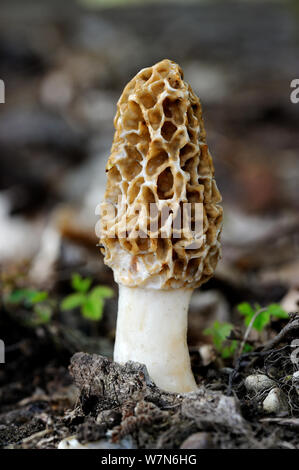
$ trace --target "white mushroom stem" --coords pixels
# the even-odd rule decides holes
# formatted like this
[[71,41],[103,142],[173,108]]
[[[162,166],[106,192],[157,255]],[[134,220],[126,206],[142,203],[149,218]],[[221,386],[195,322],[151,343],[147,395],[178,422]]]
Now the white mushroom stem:
[[178,393],[184,393],[196,390],[196,384],[191,369],[189,353],[187,345],[187,322],[188,308],[193,289],[182,289],[163,290],[147,289],[136,287],[128,287],[119,285],[119,301],[114,358],[115,362],[124,363],[130,360],[145,364],[150,376],[157,386],[166,391]]

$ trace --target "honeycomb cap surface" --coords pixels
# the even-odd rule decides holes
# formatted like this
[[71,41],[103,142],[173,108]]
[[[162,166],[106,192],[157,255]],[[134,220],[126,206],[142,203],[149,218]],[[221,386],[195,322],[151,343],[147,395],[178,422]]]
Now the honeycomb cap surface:
[[[112,224],[119,236],[111,236],[111,226],[103,224],[101,232],[101,240],[104,262],[113,269],[116,282],[129,286],[163,289],[186,287],[194,289],[212,277],[221,252],[220,237],[222,225],[222,217],[221,196],[215,183],[213,162],[207,146],[200,101],[183,78],[182,69],[175,63],[166,59],[150,67],[141,70],[125,87],[117,105],[117,112],[114,120],[115,132],[111,153],[107,165],[107,182],[104,202],[117,206],[119,196],[127,204],[125,209],[117,209],[117,217]],[[202,212],[203,230],[199,241],[193,245],[189,234],[182,234],[177,238],[168,222],[175,220],[183,203],[190,203],[190,223],[194,225],[194,203],[202,203]],[[134,209],[139,204],[148,205],[155,204],[161,211],[163,206],[173,209],[165,223],[159,225],[156,231],[149,230],[152,215],[147,211],[137,221]],[[147,237],[133,237],[131,233],[142,227],[148,227]],[[130,227],[129,231],[124,229],[124,222]]]

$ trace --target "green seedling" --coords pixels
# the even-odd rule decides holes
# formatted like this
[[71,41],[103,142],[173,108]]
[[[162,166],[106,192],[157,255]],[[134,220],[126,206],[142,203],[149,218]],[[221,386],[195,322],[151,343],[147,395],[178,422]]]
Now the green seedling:
[[[230,334],[234,327],[232,324],[226,322],[220,323],[219,321],[215,321],[212,327],[205,329],[203,333],[208,336],[212,337],[215,348],[220,354],[223,359],[231,357],[234,355],[238,347],[238,340],[227,340]],[[252,349],[250,345],[245,344],[242,352],[247,352]]]
[[[263,331],[266,326],[271,322],[272,318],[280,318],[284,319],[288,318],[288,314],[281,308],[279,304],[272,304],[265,308],[262,308],[259,304],[255,304],[253,308],[248,302],[243,302],[237,306],[239,313],[244,316],[244,324],[247,328],[251,325],[252,328],[259,332]],[[230,340],[227,339],[234,327],[230,323],[215,321],[213,326],[204,330],[204,334],[212,337],[215,348],[220,353],[222,358],[228,358],[234,355],[238,348],[238,340]],[[241,352],[241,353],[249,352],[253,349],[249,344],[245,343]],[[227,344],[229,340],[230,344]]]
[[5,300],[8,305],[22,306],[22,307],[31,312],[31,314],[25,322],[31,326],[37,326],[49,323],[51,319],[53,312],[53,304],[48,298],[48,292],[44,291],[40,291],[35,289],[23,288],[25,289],[16,289],[9,294]]
[[270,323],[273,317],[283,319],[288,318],[288,314],[281,308],[279,304],[274,303],[263,309],[259,304],[255,304],[253,308],[248,302],[243,302],[237,306],[239,313],[245,317],[244,322],[247,327],[249,326],[252,321],[254,317],[256,317],[253,322],[252,328],[259,332],[263,331],[266,326]]
[[93,321],[98,321],[102,318],[105,298],[106,299],[113,297],[114,293],[112,289],[106,286],[95,286],[94,288],[90,289],[92,281],[90,278],[82,278],[79,274],[75,273],[72,277],[71,283],[72,287],[75,292],[65,297],[61,303],[61,309],[64,311],[79,308],[83,317]]
[[230,345],[226,345],[227,338],[230,334],[233,329],[233,325],[225,322],[221,323],[219,321],[215,321],[212,327],[208,328],[203,331],[204,335],[211,336],[213,340],[213,343],[216,349],[221,355],[224,358],[229,357],[234,354],[237,347],[237,341],[233,340]]

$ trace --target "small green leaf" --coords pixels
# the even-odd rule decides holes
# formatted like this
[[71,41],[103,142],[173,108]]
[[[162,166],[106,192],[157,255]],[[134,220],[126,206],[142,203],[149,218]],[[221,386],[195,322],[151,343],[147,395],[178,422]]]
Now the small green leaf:
[[237,306],[238,311],[243,315],[252,318],[255,312],[254,310],[249,303],[245,302],[243,302]]
[[267,312],[271,315],[277,318],[288,318],[288,315],[286,311],[278,304],[272,304],[267,307]]
[[266,310],[258,315],[254,321],[253,326],[254,329],[259,332],[262,331],[265,327],[265,326],[269,324],[271,319],[270,316],[270,315]]
[[108,298],[112,298],[114,295],[114,291],[110,288],[106,286],[95,286],[91,291],[89,295],[96,299],[101,298],[103,299]]
[[84,293],[88,291],[91,285],[92,280],[89,278],[82,278],[79,273],[75,273],[72,275],[72,279],[71,283],[74,290]]
[[15,290],[9,294],[6,300],[10,303],[17,304],[24,300],[24,299],[28,294],[28,290],[26,289],[18,289],[16,290]]
[[31,298],[31,303],[34,304],[40,303],[44,301],[48,298],[48,292],[44,291],[37,291]]
[[7,300],[9,303],[18,304],[22,302],[24,302],[29,306],[33,305],[34,304],[42,302],[47,299],[48,295],[49,294],[45,291],[40,291],[33,289],[29,289],[23,288],[25,289],[17,289],[12,292],[8,297]]
[[60,306],[61,306],[61,310],[65,311],[66,310],[70,310],[83,305],[86,300],[86,295],[82,293],[78,292],[78,293],[71,294],[63,299]]
[[[256,310],[253,309],[249,303],[245,302],[238,305],[237,308],[240,313],[245,316],[244,322],[246,326],[249,326],[253,318],[257,311],[261,309],[260,305],[256,304],[255,307]],[[262,312],[256,317],[252,326],[256,331],[262,331],[267,324],[269,324],[270,320],[270,316],[268,312],[264,311],[265,312]]]
[[81,310],[84,317],[90,320],[96,321],[100,320],[102,316],[104,303],[103,299],[99,298],[96,299],[89,296],[83,305]]
[[208,335],[212,336],[214,344],[216,348],[220,353],[222,350],[223,343],[229,335],[233,328],[233,327],[234,326],[229,323],[220,323],[219,321],[215,321],[212,327],[207,329],[202,332],[206,335]]
[[25,300],[30,300],[36,295],[37,291],[29,289],[17,289],[10,294],[7,300],[11,303],[19,303]]
[[[269,324],[271,320],[271,316],[278,318],[288,318],[287,313],[277,304],[272,304],[268,307],[258,315],[254,321],[253,326],[254,329],[259,332],[263,330],[265,326]],[[255,310],[246,302],[245,302],[237,306],[239,312],[243,315],[245,315],[245,319],[244,322],[246,326],[249,326],[253,317],[261,308],[260,304],[255,304]]]

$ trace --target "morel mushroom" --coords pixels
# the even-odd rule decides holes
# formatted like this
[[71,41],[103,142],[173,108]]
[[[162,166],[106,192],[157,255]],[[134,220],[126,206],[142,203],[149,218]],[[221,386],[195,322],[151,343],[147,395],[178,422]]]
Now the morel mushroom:
[[[207,146],[200,102],[190,87],[183,79],[183,73],[179,66],[170,60],[164,60],[151,67],[141,70],[126,86],[118,102],[114,124],[116,129],[110,157],[107,166],[108,175],[104,206],[112,205],[116,211],[111,219],[102,215],[100,236],[105,263],[113,269],[115,279],[119,286],[119,303],[114,356],[115,361],[122,363],[132,360],[146,365],[150,376],[159,387],[167,391],[179,393],[189,392],[197,388],[191,368],[187,342],[187,313],[192,291],[212,277],[220,255],[220,236],[222,221],[221,197],[215,182],[213,163]],[[201,207],[202,232],[193,236],[196,223],[196,206]],[[189,229],[177,230],[177,225],[183,218],[187,220]]]

